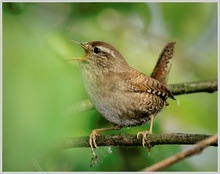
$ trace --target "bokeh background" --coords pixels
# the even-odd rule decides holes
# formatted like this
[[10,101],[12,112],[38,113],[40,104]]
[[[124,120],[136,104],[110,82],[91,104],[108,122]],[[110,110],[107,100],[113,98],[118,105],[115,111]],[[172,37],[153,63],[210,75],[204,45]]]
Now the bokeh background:
[[[192,147],[187,145],[172,145],[156,146],[151,149],[151,155],[148,159],[146,149],[139,147],[128,148],[118,147],[101,147],[96,151],[100,156],[100,160],[92,163],[94,167],[90,167],[92,155],[90,148],[79,148],[64,150],[60,150],[57,144],[70,137],[88,136],[92,129],[112,126],[94,110],[83,112],[75,112],[72,108],[79,102],[88,98],[83,85],[78,64],[73,61],[64,61],[73,58],[85,55],[83,49],[68,39],[74,39],[82,42],[100,40],[110,43],[119,50],[131,66],[145,73],[150,75],[160,53],[165,44],[170,41],[176,41],[173,65],[170,76],[169,84],[187,82],[194,82],[217,79],[217,3],[9,3],[3,2],[2,29],[3,96],[2,124],[3,128],[2,145],[2,171],[136,171],[153,164],[180,151]],[[170,105],[159,114],[155,120],[153,133],[182,133],[213,134],[217,132],[218,121],[217,116],[217,92],[211,94],[207,93],[200,93],[176,96],[177,101],[169,101]],[[200,154],[186,159],[165,169],[165,171],[217,171],[217,147],[209,147]],[[140,131],[149,129],[149,124],[140,127],[128,128],[113,132],[105,132],[109,134],[123,132],[135,134]]]

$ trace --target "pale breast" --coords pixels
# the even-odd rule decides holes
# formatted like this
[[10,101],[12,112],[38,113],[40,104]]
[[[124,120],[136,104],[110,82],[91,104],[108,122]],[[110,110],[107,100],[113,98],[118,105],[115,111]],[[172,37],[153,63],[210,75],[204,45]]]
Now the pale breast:
[[[157,84],[157,81],[150,79],[142,74],[140,73],[127,72],[119,74],[115,74],[111,76],[102,74],[96,74],[92,71],[84,71],[82,74],[86,90],[89,96],[97,111],[104,117],[109,121],[114,124],[122,127],[131,126],[135,126],[145,124],[149,120],[149,116],[153,114],[155,115],[160,112],[163,107],[167,105],[166,99],[165,95],[169,96],[169,93],[167,93],[167,89],[160,84]],[[82,68],[88,68],[89,64],[84,64]],[[132,76],[128,74],[133,74]]]
[[124,92],[120,90],[115,89],[115,92],[112,93],[112,96],[109,96],[105,98],[104,95],[100,95],[97,99],[96,101],[93,101],[98,112],[102,114],[102,116],[115,125],[122,126],[120,127],[129,126],[133,126],[142,125],[148,122],[150,114],[154,114],[155,115],[163,109],[167,104],[168,103],[159,97],[152,94],[146,93]]

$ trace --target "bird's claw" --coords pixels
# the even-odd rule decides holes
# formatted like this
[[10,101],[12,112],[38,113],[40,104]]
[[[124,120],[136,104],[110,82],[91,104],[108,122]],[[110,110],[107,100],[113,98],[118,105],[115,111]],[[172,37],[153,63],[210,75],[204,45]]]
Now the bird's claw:
[[[146,148],[145,144],[146,145],[147,136],[148,134],[152,134],[152,132],[150,131],[144,131],[142,132],[138,132],[137,134],[137,138],[138,140],[141,135],[142,137],[142,145],[145,149]],[[150,149],[151,148],[147,147],[148,154],[148,158],[150,155]]]
[[94,148],[98,148],[96,141],[96,136],[100,135],[99,134],[96,130],[93,130],[90,135],[89,142],[90,148],[91,146],[91,150],[94,156],[97,157],[97,153],[96,155]]
[[142,137],[142,145],[145,149],[146,146],[145,146],[147,138],[145,137],[149,134],[152,134],[152,132],[148,131],[144,131],[142,132],[138,132],[137,134],[137,138],[138,140],[141,135]]

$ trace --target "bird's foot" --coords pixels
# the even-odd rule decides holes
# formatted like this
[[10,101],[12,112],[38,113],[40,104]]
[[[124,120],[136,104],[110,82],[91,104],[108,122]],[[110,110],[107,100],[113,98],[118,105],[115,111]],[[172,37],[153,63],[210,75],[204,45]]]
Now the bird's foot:
[[[145,149],[146,148],[146,144],[147,136],[148,134],[152,134],[152,132],[150,131],[141,131],[143,132],[138,132],[137,134],[137,138],[138,140],[141,135],[142,137],[142,145]],[[148,156],[149,158],[150,154],[150,147],[147,146]]]
[[94,147],[97,148],[98,148],[96,141],[96,136],[100,135],[99,132],[99,130],[98,129],[94,129],[94,131],[93,129],[90,135],[89,142],[89,144],[91,148],[91,150],[94,156],[97,157],[97,154],[95,152]]
[[91,135],[90,133],[89,144],[90,146],[93,154],[95,157],[99,157],[98,156],[95,152],[94,148],[98,148],[98,146],[96,142],[96,136],[100,136],[100,135],[99,133],[104,131],[113,130],[118,130],[121,128],[118,126],[114,126],[116,127],[104,128],[96,129],[92,130]]

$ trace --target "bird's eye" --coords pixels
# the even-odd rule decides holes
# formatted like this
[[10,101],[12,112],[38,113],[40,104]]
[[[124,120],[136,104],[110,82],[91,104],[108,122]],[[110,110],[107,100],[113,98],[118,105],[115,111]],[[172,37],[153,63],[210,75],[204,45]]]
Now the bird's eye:
[[101,50],[97,47],[94,48],[94,53],[97,54],[101,52]]

